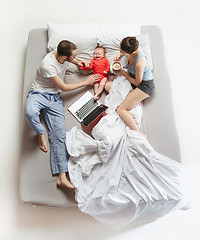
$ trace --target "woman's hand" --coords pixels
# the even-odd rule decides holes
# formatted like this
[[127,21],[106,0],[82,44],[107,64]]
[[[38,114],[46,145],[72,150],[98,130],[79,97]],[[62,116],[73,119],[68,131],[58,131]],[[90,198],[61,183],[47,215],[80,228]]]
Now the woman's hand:
[[129,72],[127,68],[124,68],[122,71],[122,75],[125,76],[129,75]]
[[87,85],[92,85],[100,80],[101,75],[99,74],[94,74],[90,76],[86,81]]
[[115,76],[122,76],[123,74],[121,70],[117,71],[115,71],[113,72]]
[[113,73],[117,76],[125,76],[128,80],[129,75],[130,76],[128,72],[124,70],[121,71],[118,71]]
[[120,52],[121,53],[117,54],[114,58],[114,61],[119,61],[122,56],[124,56],[124,54]]
[[119,60],[121,56],[120,52],[119,54],[118,54],[114,57],[114,61],[119,61]]

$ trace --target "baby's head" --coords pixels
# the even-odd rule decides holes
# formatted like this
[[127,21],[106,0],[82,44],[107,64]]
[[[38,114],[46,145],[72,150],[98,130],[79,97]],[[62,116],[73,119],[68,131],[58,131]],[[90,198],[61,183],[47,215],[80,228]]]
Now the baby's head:
[[97,45],[97,47],[95,49],[94,54],[94,58],[97,60],[99,60],[103,58],[104,56],[105,58],[105,52],[106,54],[105,48],[103,46]]

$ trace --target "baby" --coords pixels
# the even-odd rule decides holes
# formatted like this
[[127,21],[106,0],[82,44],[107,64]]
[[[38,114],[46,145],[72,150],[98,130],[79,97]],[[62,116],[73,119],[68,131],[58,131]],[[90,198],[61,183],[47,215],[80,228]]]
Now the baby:
[[95,74],[99,74],[100,76],[100,80],[94,84],[94,100],[100,99],[99,98],[99,97],[103,90],[107,81],[108,81],[108,73],[110,69],[110,65],[108,60],[105,56],[105,48],[101,46],[97,45],[94,52],[94,57],[90,63],[89,64],[85,63],[82,64],[84,65],[80,68],[83,70],[92,70],[93,68],[93,73]]

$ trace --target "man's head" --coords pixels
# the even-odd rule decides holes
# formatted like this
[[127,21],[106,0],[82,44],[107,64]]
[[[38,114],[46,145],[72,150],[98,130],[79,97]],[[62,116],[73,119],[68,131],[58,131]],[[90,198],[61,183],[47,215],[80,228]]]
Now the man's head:
[[64,40],[60,42],[57,47],[57,53],[59,57],[63,57],[64,60],[67,61],[71,62],[76,56],[77,53],[76,48],[77,50],[76,45],[69,41],[65,40]]

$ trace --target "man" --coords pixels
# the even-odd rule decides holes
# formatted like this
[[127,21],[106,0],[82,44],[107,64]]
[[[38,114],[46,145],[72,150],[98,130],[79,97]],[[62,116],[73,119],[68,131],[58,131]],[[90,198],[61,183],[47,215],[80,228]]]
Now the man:
[[44,117],[48,130],[49,139],[50,143],[51,167],[53,175],[58,174],[58,178],[57,185],[66,187],[70,189],[74,189],[74,187],[67,178],[66,174],[68,171],[68,155],[66,147],[66,135],[65,120],[63,104],[60,94],[61,91],[70,91],[84,86],[93,84],[99,80],[99,76],[91,75],[87,80],[77,83],[64,84],[64,78],[67,64],[66,61],[72,62],[82,67],[83,63],[85,63],[76,59],[77,50],[75,44],[65,40],[60,42],[56,50],[47,54],[41,62],[37,70],[36,77],[32,85],[27,97],[25,113],[26,119],[31,128],[37,133],[38,145],[42,151],[47,152],[48,149],[44,134],[45,130],[39,119],[40,111],[43,110]]

